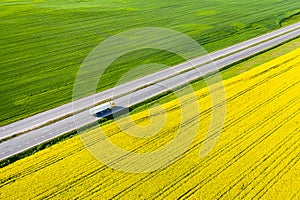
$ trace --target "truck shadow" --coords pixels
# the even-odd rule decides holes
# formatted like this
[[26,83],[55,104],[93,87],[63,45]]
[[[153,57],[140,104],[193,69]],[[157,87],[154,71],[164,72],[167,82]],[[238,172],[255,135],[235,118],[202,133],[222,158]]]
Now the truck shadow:
[[112,117],[113,113],[115,117],[118,117],[127,113],[128,113],[129,109],[126,107],[119,106],[115,106],[112,110],[106,110],[98,113],[94,115],[95,117],[100,118],[113,118],[113,115]]

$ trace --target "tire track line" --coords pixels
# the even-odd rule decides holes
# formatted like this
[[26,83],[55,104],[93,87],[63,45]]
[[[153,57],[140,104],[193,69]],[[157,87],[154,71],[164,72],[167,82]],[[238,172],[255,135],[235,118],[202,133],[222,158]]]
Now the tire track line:
[[[298,162],[299,161],[300,153],[298,153],[282,170],[273,178],[275,179],[271,179],[266,186],[267,188],[269,184],[270,186],[269,187],[266,191],[262,193],[262,194],[259,198],[259,199],[265,195],[269,188],[270,188],[276,183],[278,182],[280,178],[288,172],[290,168],[294,167]],[[255,196],[256,198],[262,191],[262,190],[258,192]],[[272,183],[271,186],[270,183],[271,183]],[[263,189],[265,189],[264,187]]]
[[[225,195],[234,187],[246,177],[252,173],[254,171],[264,162],[272,158],[273,155],[284,147],[285,143],[289,142],[290,141],[295,138],[296,138],[297,134],[298,133],[300,129],[298,128],[295,130],[289,135],[282,140],[270,153],[261,158],[256,162],[254,166],[251,166],[249,167],[238,176],[239,178],[234,180],[230,185],[223,188],[223,191],[221,191],[216,195],[218,200],[219,199],[220,199]],[[298,142],[297,140],[290,146],[293,147],[296,143],[296,147]],[[278,157],[280,158],[282,155]],[[236,195],[235,198],[237,197]]]
[[[290,154],[288,153],[293,152],[300,146],[297,146],[291,150],[291,147],[287,149],[287,152],[279,157],[284,157],[283,159],[279,160],[280,159],[275,159],[273,163],[265,168],[264,169],[257,177],[258,178],[262,176],[262,177],[258,183],[256,185],[252,186],[251,190],[248,192],[250,192],[258,186],[264,179],[265,178],[270,174],[271,174],[273,170],[277,168],[281,163],[282,161],[287,159],[290,155]],[[278,174],[276,174],[273,178],[269,180],[267,184],[256,194],[256,197],[259,193],[263,192],[264,189],[268,187],[269,183],[276,179]],[[288,166],[290,162],[284,167],[284,169]],[[271,167],[272,165],[276,165],[272,168]],[[281,170],[280,170],[279,174],[283,171]],[[248,194],[246,194],[242,197],[244,197]],[[265,192],[266,192],[269,190],[267,189]],[[299,130],[298,128],[298,132],[299,134]],[[247,187],[251,185],[251,184],[247,186]],[[295,141],[298,142],[298,140]],[[276,183],[275,181],[274,185]],[[240,191],[239,195],[241,193]],[[297,159],[297,156],[296,157]],[[277,180],[278,182],[278,179]]]
[[[289,107],[284,107],[275,111],[270,115],[273,117],[269,118],[266,118],[265,120],[258,123],[250,129],[245,132],[230,143],[227,144],[222,148],[221,149],[210,156],[211,158],[207,160],[204,164],[207,164],[202,168],[209,167],[210,163],[210,161],[212,161],[220,156],[224,155],[229,152],[233,149],[239,146],[242,142],[246,141],[249,137],[251,137],[250,133],[255,130],[260,128],[267,124],[268,121],[273,120],[279,117],[280,117],[281,112],[286,111],[284,110],[289,109]],[[175,190],[175,185],[182,181],[182,180],[186,179],[191,175],[199,172],[196,171],[200,168],[197,166],[196,166],[190,170],[190,174],[185,175],[185,174],[176,182],[161,192],[162,193],[163,193],[170,189]],[[295,102],[296,102],[296,100],[300,101],[296,98],[292,101]],[[183,183],[185,183],[189,180],[187,180]],[[292,105],[291,103],[290,106]]]
[[269,131],[264,135],[259,138],[242,151],[232,159],[220,168],[217,170],[207,178],[203,180],[197,184],[192,188],[179,197],[179,199],[186,198],[188,198],[197,191],[197,190],[202,188],[204,184],[215,178],[219,175],[225,170],[227,169],[238,160],[243,156],[249,152],[258,144],[266,140],[269,136],[273,134],[284,125],[294,118],[295,117],[300,113],[300,109],[298,109],[294,114],[287,117],[284,121],[284,122],[278,125],[277,125]]

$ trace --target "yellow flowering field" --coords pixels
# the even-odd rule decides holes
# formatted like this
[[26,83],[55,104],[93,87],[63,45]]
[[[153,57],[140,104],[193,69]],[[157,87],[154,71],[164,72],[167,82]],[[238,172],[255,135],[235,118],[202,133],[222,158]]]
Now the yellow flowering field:
[[[151,172],[137,173],[124,172],[111,168],[97,160],[85,146],[91,147],[102,142],[97,136],[99,130],[95,129],[83,134],[89,138],[90,143],[83,145],[81,137],[77,136],[57,144],[5,167],[0,170],[0,199],[73,199],[77,198],[98,199],[116,198],[127,199],[145,198],[162,199],[188,198],[195,199],[232,199],[236,198],[273,199],[300,199],[300,97],[300,48],[224,82],[226,94],[226,117],[223,130],[216,144],[210,153],[202,159],[198,156],[210,123],[212,106],[210,96],[207,89],[197,91],[198,104],[201,111],[200,116],[191,111],[182,122],[181,115],[184,106],[188,110],[193,108],[189,102],[192,94],[184,96],[181,100],[182,104],[177,100],[171,101],[163,105],[154,107],[131,116],[122,118],[112,123],[103,126],[102,130],[113,144],[128,151],[142,154],[154,151],[167,145],[174,139],[180,122],[187,134],[199,123],[199,128],[188,150],[168,166]],[[132,133],[158,133],[153,135],[141,135],[137,137],[126,135],[128,131]],[[214,90],[223,89],[215,86]],[[147,164],[147,159],[140,162]]]

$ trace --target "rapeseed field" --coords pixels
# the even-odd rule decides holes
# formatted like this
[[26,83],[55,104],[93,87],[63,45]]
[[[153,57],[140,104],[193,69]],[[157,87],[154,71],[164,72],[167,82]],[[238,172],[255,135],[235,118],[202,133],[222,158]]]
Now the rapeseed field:
[[[300,101],[299,95],[300,87],[300,48],[285,55],[228,80],[224,81],[226,96],[226,119],[222,133],[212,151],[204,158],[199,158],[199,152],[210,123],[212,106],[210,96],[206,88],[196,92],[201,113],[195,116],[192,111],[185,119],[187,123],[181,122],[187,131],[195,124],[199,124],[199,129],[189,149],[181,156],[167,167],[149,173],[129,173],[115,170],[103,164],[91,155],[79,136],[74,137],[0,169],[0,199],[46,199],[50,198],[63,199],[77,198],[100,199],[114,198],[129,199],[142,198],[165,199],[185,198],[198,199],[232,199],[236,198],[273,199],[300,199]],[[109,138],[111,142],[123,149],[140,153],[151,152],[168,144],[174,137],[179,126],[182,106],[189,108],[190,93],[180,100],[185,103],[180,105],[178,100],[174,100],[167,103],[133,115],[103,126],[102,129]],[[149,128],[158,134],[147,137],[134,137],[126,135],[124,131],[136,131],[137,127],[133,125],[131,120],[135,121],[141,129]],[[94,139],[88,145],[92,146],[98,143],[97,136],[98,128],[82,134]],[[159,122],[166,122],[159,125],[160,129],[155,131],[155,124]],[[222,89],[212,86],[215,90]]]

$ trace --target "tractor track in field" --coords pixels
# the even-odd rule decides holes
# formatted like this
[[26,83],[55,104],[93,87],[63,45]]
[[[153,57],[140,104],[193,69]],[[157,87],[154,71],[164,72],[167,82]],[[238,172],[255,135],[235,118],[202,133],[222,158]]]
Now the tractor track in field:
[[199,182],[193,187],[180,196],[179,199],[186,198],[188,198],[195,193],[195,192],[203,187],[203,185],[215,178],[219,175],[225,170],[227,169],[238,160],[247,153],[251,151],[251,149],[257,145],[258,144],[264,141],[271,135],[275,133],[280,127],[288,122],[295,117],[300,113],[300,108],[296,113],[290,116],[283,121],[285,122],[281,124],[276,126],[272,129],[268,131],[265,135],[262,136],[257,140],[251,144],[246,148],[241,151],[238,155],[234,156],[234,159],[232,159],[220,168],[217,170],[207,178]]
[[[264,179],[265,178],[272,173],[272,171],[278,167],[282,164],[282,161],[287,160],[291,155],[290,153],[294,152],[299,146],[299,140],[295,140],[294,144],[288,148],[287,149],[285,152],[285,154],[281,154],[278,158],[273,158],[273,162],[262,170],[258,176],[255,178],[260,178],[258,182],[256,182],[256,185],[252,185],[252,183],[251,183],[244,189],[247,189],[247,187],[251,187],[250,192],[261,183]],[[262,192],[265,188],[271,186],[268,184],[274,180],[272,179],[276,179],[277,175],[278,175],[283,172],[283,170],[279,170],[279,174],[277,174],[271,178],[269,182],[262,187],[256,195],[257,195]],[[298,157],[299,156],[294,157],[293,155],[293,159],[289,162],[284,165],[284,169],[285,168],[290,165],[290,164],[294,159]],[[297,128],[290,134],[295,133],[297,133],[295,135],[299,134],[299,128]],[[243,198],[247,195],[245,194],[241,197]],[[282,159],[278,160],[278,159],[282,157]],[[241,194],[242,190],[239,194],[237,195]],[[299,152],[298,155],[300,154]]]
[[[273,114],[272,117],[265,120],[256,124],[253,128],[245,132],[238,137],[233,141],[231,143],[224,145],[227,147],[222,148],[217,152],[211,155],[210,157],[212,157],[207,161],[212,161],[212,160],[217,158],[221,155],[225,155],[227,153],[232,149],[239,146],[242,142],[246,141],[252,135],[248,135],[252,132],[250,131],[254,131],[259,128],[263,125],[267,124],[270,120],[273,120],[280,116],[280,114],[277,114],[288,108],[286,107],[282,107],[284,108],[279,109],[272,113]],[[190,170],[190,174],[187,175],[185,174],[181,177],[175,182],[171,185],[166,188],[167,189],[161,190],[161,192],[159,194],[166,192],[168,191],[166,190],[172,190],[172,191],[176,190],[175,185],[180,183],[185,179],[186,179],[190,176],[198,173],[199,166],[196,166]],[[294,100],[289,103],[293,102],[293,104],[297,105],[297,98],[294,99]],[[205,163],[205,167],[208,167],[210,163]],[[197,148],[199,145],[199,144],[195,147],[191,147],[193,148]],[[241,120],[236,120],[236,122],[239,122]],[[168,194],[164,195],[167,196],[167,195]],[[188,181],[187,179],[186,182]]]
[[[234,181],[225,187],[218,193],[216,195],[217,199],[220,199],[225,195],[233,188],[239,184],[242,180],[248,176],[254,171],[259,168],[260,165],[267,160],[271,159],[271,158],[274,154],[280,150],[282,150],[285,144],[286,143],[292,141],[292,139],[295,139],[300,129],[298,128],[297,128],[289,135],[284,138],[280,143],[276,145],[276,148],[273,148],[269,155],[268,154],[259,159],[255,164],[255,165],[249,167],[238,176],[239,178],[234,180]],[[291,145],[292,148],[295,144],[297,147],[298,140],[294,140],[296,141]],[[280,155],[280,157],[282,156],[284,155]]]
[[[274,179],[268,181],[267,185],[258,192],[255,196],[255,197],[260,193],[261,193],[264,188],[265,190],[265,187],[268,187],[268,189],[264,191],[261,196],[257,199],[259,199],[264,196],[267,192],[275,183],[279,181],[279,179],[289,171],[289,169],[296,165],[298,163],[300,155],[300,153],[299,153],[285,166],[284,167],[274,178]],[[270,184],[271,183],[273,184]]]

